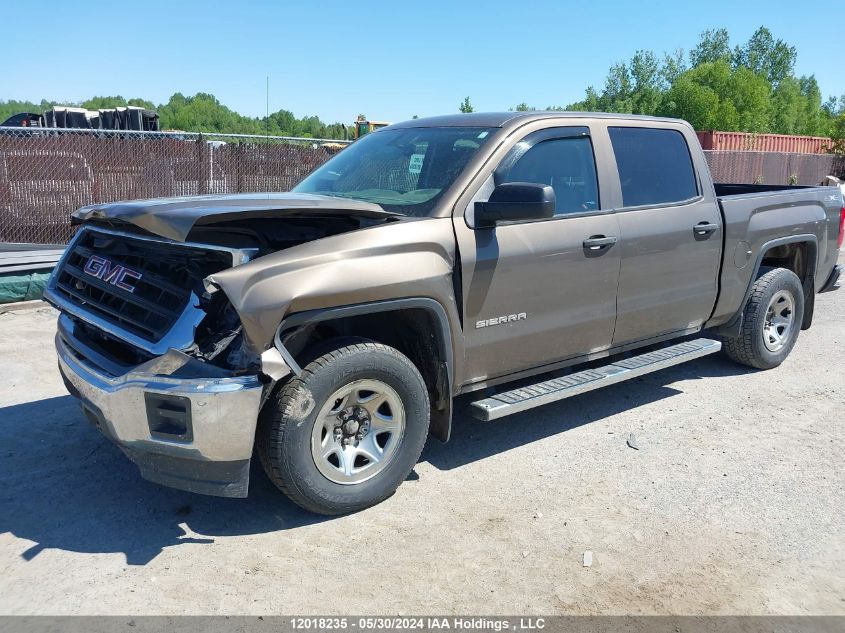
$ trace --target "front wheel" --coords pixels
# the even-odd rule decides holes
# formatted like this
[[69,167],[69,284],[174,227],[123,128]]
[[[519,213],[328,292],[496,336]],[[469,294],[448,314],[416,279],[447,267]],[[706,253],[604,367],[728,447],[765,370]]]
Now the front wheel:
[[742,330],[739,337],[723,338],[723,350],[733,361],[759,369],[768,369],[781,365],[793,348],[800,332],[804,311],[804,297],[802,285],[796,274],[790,270],[782,268],[763,270],[755,282],[743,313]]
[[418,370],[409,359],[393,348],[369,341],[363,340],[327,351],[305,367],[302,374],[282,386],[262,411],[257,438],[258,455],[267,475],[292,501],[312,512],[333,515],[356,511],[373,505],[389,497],[410,473],[420,455],[427,436],[429,423],[429,400],[426,386]]

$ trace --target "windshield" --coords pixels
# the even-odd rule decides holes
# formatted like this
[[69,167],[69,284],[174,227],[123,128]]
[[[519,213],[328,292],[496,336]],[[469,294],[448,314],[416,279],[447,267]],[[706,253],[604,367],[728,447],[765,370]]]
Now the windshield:
[[443,127],[436,128],[384,129],[371,133],[354,143],[316,170],[291,191],[299,193],[309,193],[351,198],[378,204],[388,211],[405,215],[424,216],[430,213],[441,197],[492,133],[494,128]]

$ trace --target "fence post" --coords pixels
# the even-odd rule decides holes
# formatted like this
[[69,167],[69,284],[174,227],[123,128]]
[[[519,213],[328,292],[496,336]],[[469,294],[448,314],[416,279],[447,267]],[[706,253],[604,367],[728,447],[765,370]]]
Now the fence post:
[[205,150],[207,146],[200,132],[197,139],[197,171],[198,193],[200,195],[208,193],[208,180],[207,173],[210,167],[207,163],[206,156],[207,152]]
[[236,143],[235,159],[236,181],[236,193],[243,193],[243,167],[244,143]]

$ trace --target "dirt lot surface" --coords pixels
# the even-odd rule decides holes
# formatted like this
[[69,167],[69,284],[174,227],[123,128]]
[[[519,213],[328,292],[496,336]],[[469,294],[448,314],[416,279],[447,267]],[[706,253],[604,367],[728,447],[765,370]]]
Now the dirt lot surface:
[[[52,344],[56,315],[44,307],[0,316],[0,614],[48,614],[519,613],[845,614],[845,473],[842,454],[845,433],[845,290],[818,296],[814,328],[802,333],[795,352],[781,368],[767,372],[750,371],[714,356],[494,423],[475,422],[464,413],[467,401],[460,401],[453,441],[446,446],[431,440],[413,476],[390,500],[368,511],[337,519],[317,518],[292,507],[255,468],[250,498],[243,500],[215,499],[169,490],[141,480],[134,467],[87,423],[60,383]],[[625,445],[633,431],[641,450]],[[583,566],[585,551],[592,551],[592,567]]]

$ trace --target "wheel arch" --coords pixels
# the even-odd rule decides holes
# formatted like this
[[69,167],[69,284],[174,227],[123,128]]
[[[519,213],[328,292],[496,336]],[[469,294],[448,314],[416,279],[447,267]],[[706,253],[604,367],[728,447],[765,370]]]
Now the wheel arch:
[[312,360],[308,354],[323,342],[332,338],[352,336],[364,337],[394,347],[408,357],[420,371],[429,390],[431,409],[430,433],[443,442],[448,441],[451,431],[453,378],[455,369],[451,327],[445,308],[436,300],[425,297],[411,297],[399,299],[317,309],[292,314],[285,318],[279,326],[274,340],[276,347],[287,355],[294,373],[300,373],[301,366]]
[[773,239],[762,244],[758,251],[754,266],[751,271],[745,292],[734,316],[724,324],[713,329],[717,334],[727,336],[736,336],[741,329],[744,309],[751,294],[754,283],[758,278],[762,267],[778,267],[792,270],[798,276],[804,290],[804,314],[801,326],[802,331],[808,329],[812,323],[815,293],[815,276],[818,263],[818,237],[812,234],[802,234]]
[[761,250],[760,256],[744,299],[746,302],[751,290],[751,286],[760,273],[762,267],[784,268],[792,271],[798,276],[804,291],[804,315],[802,320],[801,329],[805,330],[811,327],[814,309],[815,287],[815,279],[818,262],[818,242],[815,235],[802,235],[774,240],[765,244]]

